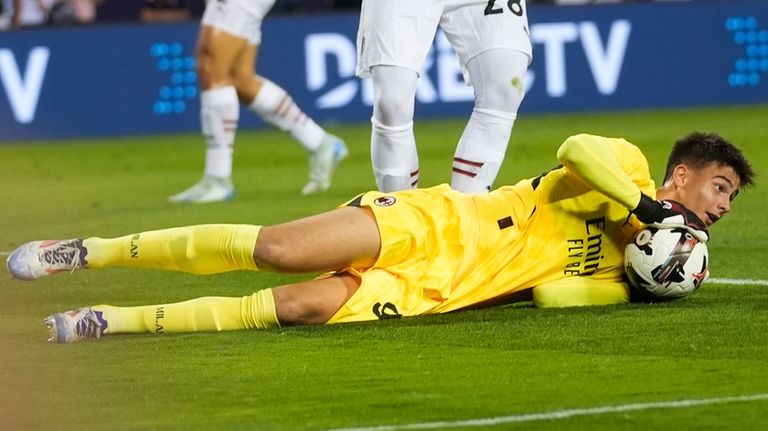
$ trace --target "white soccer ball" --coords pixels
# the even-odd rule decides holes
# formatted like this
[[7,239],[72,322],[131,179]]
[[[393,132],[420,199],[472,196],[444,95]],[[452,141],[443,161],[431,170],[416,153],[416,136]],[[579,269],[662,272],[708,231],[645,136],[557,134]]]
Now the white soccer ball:
[[683,297],[695,291],[708,276],[708,250],[705,242],[700,241],[684,228],[660,229],[646,227],[635,235],[625,248],[625,271],[633,287],[642,295],[646,297],[670,299]]

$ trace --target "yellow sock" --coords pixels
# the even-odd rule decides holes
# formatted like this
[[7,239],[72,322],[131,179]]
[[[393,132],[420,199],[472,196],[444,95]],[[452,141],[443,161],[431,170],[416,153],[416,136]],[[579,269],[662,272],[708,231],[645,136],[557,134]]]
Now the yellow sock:
[[177,303],[130,307],[118,307],[106,305],[95,305],[92,309],[102,313],[102,318],[108,323],[104,334],[133,333],[175,333],[184,332],[241,330],[257,328],[262,329],[279,327],[272,290],[266,289],[247,296],[239,298],[225,297],[205,297]]
[[229,224],[208,224],[149,231],[108,239],[94,237],[85,239],[83,244],[87,250],[86,260],[89,268],[112,267],[126,267],[168,269],[200,274],[210,274],[241,269],[259,270],[253,259],[253,251],[261,226]]

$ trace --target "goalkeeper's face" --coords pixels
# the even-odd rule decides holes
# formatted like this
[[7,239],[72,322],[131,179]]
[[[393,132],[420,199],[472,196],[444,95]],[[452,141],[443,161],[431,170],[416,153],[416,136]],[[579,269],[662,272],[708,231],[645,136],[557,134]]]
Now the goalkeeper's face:
[[738,193],[740,185],[740,179],[735,170],[730,166],[712,162],[701,167],[693,167],[681,164],[676,167],[671,178],[665,186],[671,186],[678,201],[696,214],[709,227],[731,210],[731,202]]

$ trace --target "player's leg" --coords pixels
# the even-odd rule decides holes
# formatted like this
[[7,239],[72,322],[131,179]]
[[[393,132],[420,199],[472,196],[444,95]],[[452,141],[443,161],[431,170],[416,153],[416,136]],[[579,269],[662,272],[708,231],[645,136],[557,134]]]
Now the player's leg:
[[240,269],[257,269],[252,256],[254,244],[262,227],[251,225],[219,224],[206,224],[140,232],[113,238],[90,237],[65,240],[48,240],[27,242],[12,252],[7,261],[9,271],[16,279],[33,280],[61,272],[111,267],[148,268],[184,271],[197,274],[209,274]]
[[330,186],[335,167],[349,154],[345,143],[339,138],[327,132],[301,110],[288,93],[275,83],[254,73],[259,44],[250,44],[235,60],[232,72],[238,96],[241,102],[268,123],[288,133],[310,153],[310,166],[309,181],[302,191],[304,195],[327,190]]
[[371,68],[374,97],[374,104],[372,120],[371,151],[372,166],[379,191],[388,192],[413,188],[418,185],[419,171],[419,163],[413,128],[414,99],[418,74],[409,68],[396,66],[380,65]]
[[231,34],[209,25],[202,25],[199,35],[196,52],[197,68],[200,90],[200,116],[202,132],[206,142],[204,177],[200,182],[188,189],[168,198],[173,202],[184,202],[201,203],[221,201],[230,199],[235,195],[231,180],[233,157],[233,147],[239,119],[239,103],[231,72],[231,67],[235,59],[247,46],[247,41],[241,37]]
[[371,151],[373,168],[379,190],[387,192],[417,187],[419,164],[413,130],[413,111],[417,79],[435,34],[444,2],[437,0],[393,0],[387,1],[363,0],[357,39],[357,76],[372,78],[374,97],[372,124]]
[[530,58],[523,53],[512,49],[501,48],[484,51],[469,61],[466,66],[473,85],[475,96],[475,105],[457,146],[454,159],[451,185],[454,189],[464,192],[485,192],[490,190],[502,164],[519,107],[525,94],[523,79]]
[[259,291],[245,297],[203,297],[177,303],[124,307],[105,305],[95,305],[49,316],[45,321],[49,329],[49,343],[69,343],[86,339],[92,339],[107,335],[138,333],[172,333],[275,328],[284,325],[307,324],[325,324],[357,289],[360,283],[360,279],[344,272],[327,277]]
[[198,76],[200,84],[201,102],[201,127],[207,143],[205,175],[202,181],[186,191],[170,197],[171,201],[200,203],[226,200],[233,197],[234,191],[231,182],[233,144],[239,118],[239,103],[233,75],[233,69],[236,59],[240,58],[253,37],[260,37],[261,20],[273,4],[275,0],[230,0],[225,2],[213,1],[207,3],[202,21],[196,49]]
[[453,164],[452,187],[463,192],[484,192],[490,189],[502,163],[519,106],[524,96],[524,76],[532,55],[528,28],[526,0],[498,2],[491,8],[485,0],[458,0],[447,7],[439,24],[456,50],[466,79],[473,85],[475,93],[475,107],[457,147]]
[[260,234],[253,251],[254,260],[259,268],[266,271],[291,273],[335,271],[350,268],[364,269],[373,265],[378,257],[381,246],[381,239],[377,222],[369,208],[347,206],[283,224],[265,227]]
[[274,296],[275,312],[279,323],[284,326],[295,325],[326,324],[358,289],[361,283],[360,277],[347,273],[336,273],[327,277],[277,287],[271,290]]
[[344,207],[329,212],[271,227],[224,224],[188,226],[136,233],[114,238],[95,237],[62,241],[34,241],[23,245],[12,252],[8,259],[9,272],[17,279],[32,280],[56,273],[91,268],[120,267],[166,269],[198,274],[210,274],[236,270],[264,270],[296,273],[338,270],[349,267],[365,268],[372,265],[378,255],[381,242],[377,224],[369,209],[354,207]]

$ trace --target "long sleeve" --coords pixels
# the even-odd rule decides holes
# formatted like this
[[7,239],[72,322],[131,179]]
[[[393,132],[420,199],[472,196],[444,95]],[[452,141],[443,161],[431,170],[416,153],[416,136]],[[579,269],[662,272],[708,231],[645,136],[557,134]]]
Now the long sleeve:
[[578,176],[586,183],[598,191],[620,203],[630,210],[635,208],[639,202],[642,190],[652,195],[655,191],[653,182],[650,178],[647,161],[642,153],[637,147],[623,139],[608,138],[586,134],[580,134],[569,137],[560,147],[557,154],[559,161],[573,173]]

